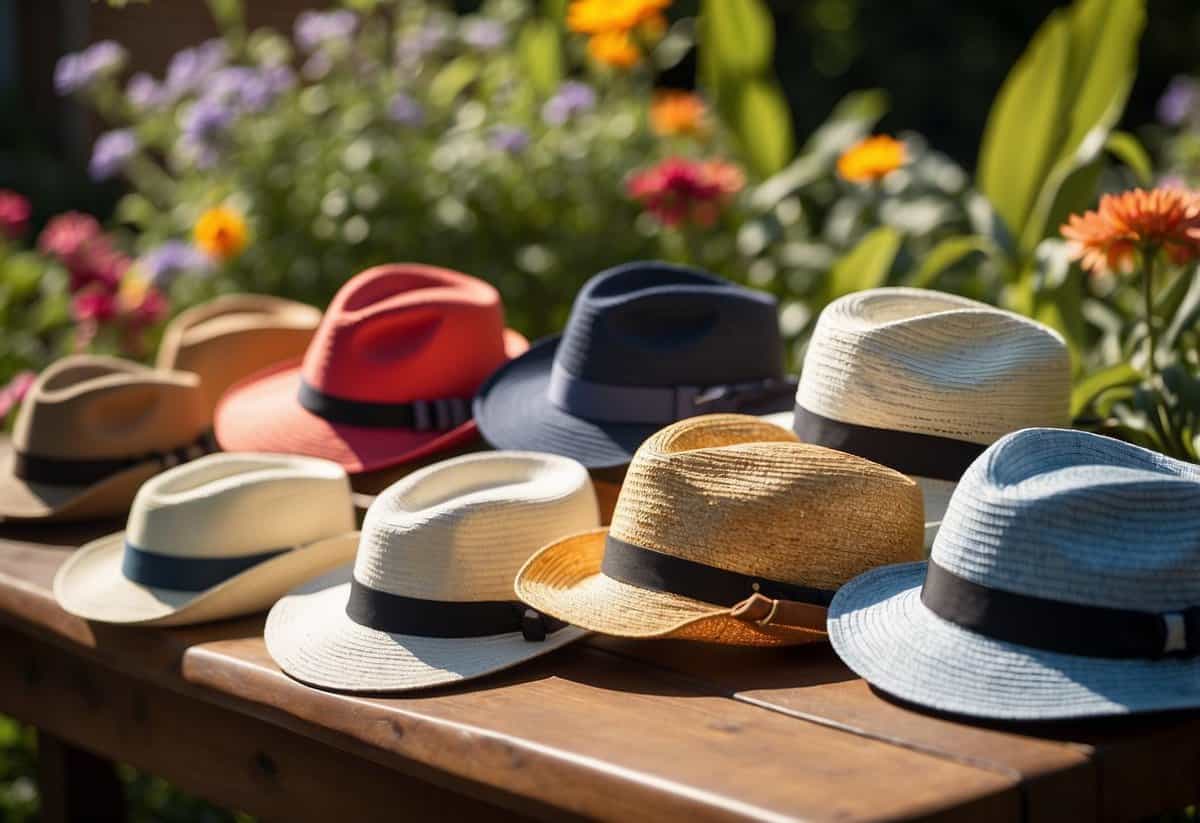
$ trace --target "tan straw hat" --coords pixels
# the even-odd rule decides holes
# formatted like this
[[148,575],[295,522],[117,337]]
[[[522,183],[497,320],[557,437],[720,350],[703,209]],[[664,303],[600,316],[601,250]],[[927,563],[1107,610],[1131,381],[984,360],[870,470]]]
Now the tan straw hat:
[[210,420],[197,376],[188,372],[161,371],[110,357],[79,355],[58,360],[39,375],[22,402],[11,441],[0,454],[0,516],[6,519],[75,520],[125,515],[140,484],[164,469],[212,450]]
[[313,686],[353,692],[401,691],[467,680],[501,670],[551,651],[582,636],[583,632],[537,613],[517,602],[512,585],[517,570],[539,547],[565,534],[597,527],[597,503],[585,468],[569,458],[539,453],[497,452],[462,456],[424,468],[385,490],[367,510],[355,566],[343,568],[283,598],[270,610],[265,631],[267,650],[286,673]]
[[647,440],[635,454],[619,497],[611,528],[575,534],[545,547],[519,571],[516,586],[520,599],[547,614],[591,630],[626,637],[683,638],[738,645],[786,645],[825,639],[825,609],[839,585],[878,565],[917,559],[921,556],[922,506],[918,485],[896,471],[848,454],[797,442],[794,434],[752,416],[710,415],[674,423]]
[[987,446],[1009,432],[1029,427],[1066,427],[1070,422],[1071,371],[1067,348],[1059,333],[1035,321],[970,299],[936,291],[906,288],[879,288],[850,294],[829,304],[821,314],[805,356],[792,424],[801,440],[863,456],[913,476],[922,487],[926,512],[926,547],[930,546],[960,475]]
[[286,591],[351,559],[356,546],[355,517],[348,478],[339,465],[319,459],[295,456],[241,453],[210,455],[158,475],[139,489],[124,532],[105,537],[83,546],[59,570],[54,581],[54,595],[65,611],[95,621],[151,625],[183,625],[223,619],[265,610]]
[[157,368],[190,371],[198,374],[210,410],[214,409],[221,395],[233,384],[272,365],[298,357],[303,354],[321,318],[321,312],[312,306],[272,296],[249,294],[233,294],[221,296],[186,310],[170,321],[165,330],[156,360]]

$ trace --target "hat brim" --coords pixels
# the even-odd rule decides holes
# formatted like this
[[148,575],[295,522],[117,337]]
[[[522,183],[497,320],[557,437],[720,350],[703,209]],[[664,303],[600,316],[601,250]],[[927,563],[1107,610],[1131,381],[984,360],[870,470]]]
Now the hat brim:
[[[567,413],[549,401],[548,391],[554,359],[561,340],[560,335],[543,339],[532,345],[529,351],[497,370],[480,389],[474,404],[474,416],[484,440],[498,449],[543,451],[573,458],[588,468],[609,468],[628,465],[640,444],[667,424],[647,424],[615,423],[588,420]],[[746,410],[752,414],[771,410]]]
[[545,613],[591,631],[626,638],[680,638],[735,645],[771,646],[797,644],[825,640],[825,632],[796,629],[765,628],[730,616],[731,609],[670,593],[644,589],[610,578],[601,572],[607,528],[603,528],[562,539],[547,546],[532,557],[517,574],[516,591],[522,601]]
[[551,652],[585,636],[587,632],[569,625],[537,642],[526,641],[520,632],[468,638],[437,638],[389,633],[366,627],[351,620],[346,613],[352,570],[350,563],[282,598],[270,611],[265,628],[265,641],[269,653],[287,675],[312,686],[346,692],[397,692],[457,683],[496,673]]
[[1156,660],[1115,660],[1054,653],[993,640],[942,619],[924,606],[920,598],[926,565],[920,562],[879,568],[863,574],[841,588],[830,607],[828,628],[833,646],[844,662],[872,685],[907,702],[950,713],[977,718],[1031,721],[1075,718],[1200,707],[1200,660],[1176,658]]
[[31,482],[16,476],[14,472],[15,452],[11,443],[0,444],[0,517],[6,520],[60,522],[117,517],[127,513],[140,485],[161,470],[161,466],[152,461],[136,465],[89,485],[62,485]]
[[197,592],[148,587],[130,580],[122,573],[125,533],[109,535],[85,545],[72,555],[58,570],[53,583],[54,597],[66,611],[88,620],[109,623],[168,626],[200,623],[240,616],[263,611],[289,590],[352,559],[357,549],[358,532],[349,532],[299,547],[259,563],[211,588]]
[[[465,445],[477,436],[476,424],[471,419],[449,431],[419,431],[411,429],[354,426],[329,422],[301,407],[297,398],[300,379],[300,360],[292,360],[258,373],[232,387],[219,401],[214,418],[215,437],[225,451],[259,451],[308,455],[335,461],[352,474],[376,471],[419,459]],[[528,348],[524,338],[514,332],[506,332],[506,348],[510,357]]]

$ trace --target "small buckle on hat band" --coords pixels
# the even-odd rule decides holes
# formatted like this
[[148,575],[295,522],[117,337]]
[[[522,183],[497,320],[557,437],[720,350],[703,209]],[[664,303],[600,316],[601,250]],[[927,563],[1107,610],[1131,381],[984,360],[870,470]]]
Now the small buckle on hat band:
[[1171,612],[1160,615],[1163,626],[1163,655],[1194,655],[1200,653],[1200,607],[1194,607],[1178,612]]

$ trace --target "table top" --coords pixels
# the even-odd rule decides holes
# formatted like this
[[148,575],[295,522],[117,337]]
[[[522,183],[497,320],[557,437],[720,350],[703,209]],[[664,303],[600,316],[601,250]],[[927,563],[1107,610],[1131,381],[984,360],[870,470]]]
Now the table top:
[[565,811],[598,819],[644,820],[685,812],[693,820],[851,820],[928,818],[980,821],[1129,820],[1194,802],[1200,782],[1200,713],[1177,713],[1077,723],[1010,726],[967,724],[889,701],[851,673],[825,644],[787,649],[732,648],[677,641],[628,641],[595,636],[508,672],[466,684],[398,697],[345,696],[311,689],[284,676],[264,650],[261,617],[176,629],[113,627],[81,621],[59,610],[50,591],[53,573],[73,548],[120,525],[111,523],[69,526],[0,525],[0,621],[125,674],[295,731],[345,752],[526,814],[544,817]]

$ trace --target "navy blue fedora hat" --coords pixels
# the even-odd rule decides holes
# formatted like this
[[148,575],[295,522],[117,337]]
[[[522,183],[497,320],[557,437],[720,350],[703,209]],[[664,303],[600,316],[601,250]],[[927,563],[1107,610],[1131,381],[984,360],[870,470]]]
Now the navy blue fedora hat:
[[776,299],[696,269],[660,262],[634,262],[607,270],[591,278],[577,295],[564,333],[535,343],[527,353],[504,365],[485,382],[474,402],[474,415],[483,437],[496,448],[544,451],[572,457],[591,469],[627,465],[639,445],[654,432],[677,420],[706,413],[729,412],[764,414],[789,409],[796,381],[783,375],[784,345],[778,326]]

